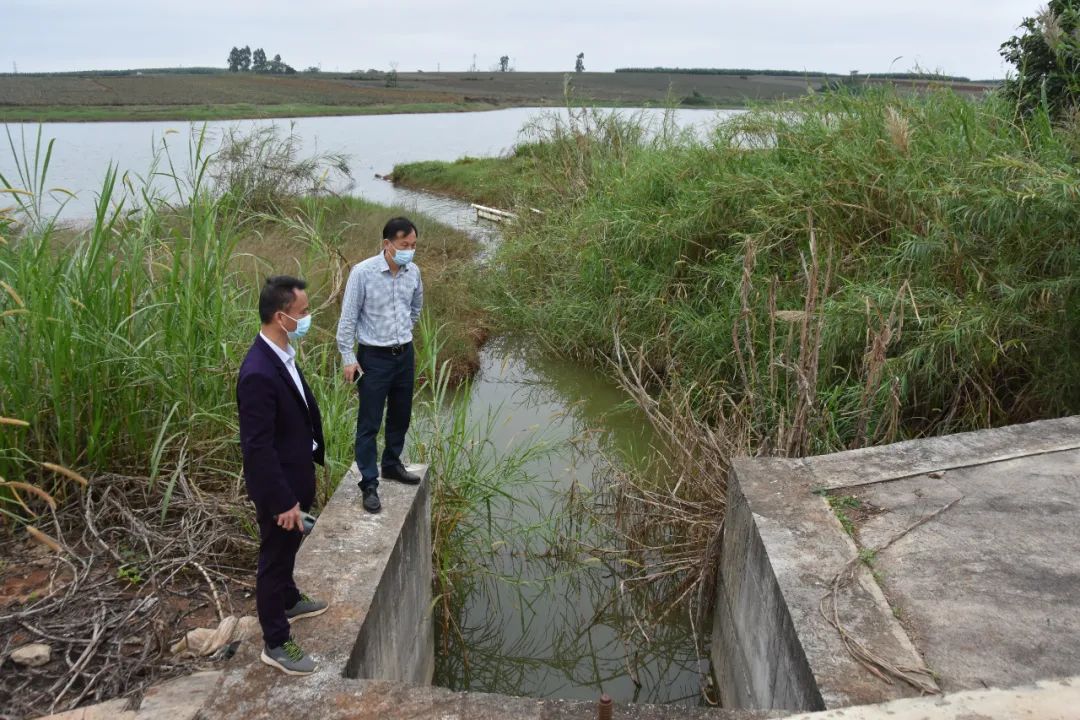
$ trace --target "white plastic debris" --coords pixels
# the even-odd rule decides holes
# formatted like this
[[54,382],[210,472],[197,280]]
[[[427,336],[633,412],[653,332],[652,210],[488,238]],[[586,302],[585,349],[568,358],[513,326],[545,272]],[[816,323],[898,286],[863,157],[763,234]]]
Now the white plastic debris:
[[227,615],[216,628],[198,628],[188,631],[185,636],[171,646],[170,650],[174,654],[185,656],[204,657],[211,655],[229,643],[246,640],[258,636],[261,630],[257,618],[250,616],[237,617]]

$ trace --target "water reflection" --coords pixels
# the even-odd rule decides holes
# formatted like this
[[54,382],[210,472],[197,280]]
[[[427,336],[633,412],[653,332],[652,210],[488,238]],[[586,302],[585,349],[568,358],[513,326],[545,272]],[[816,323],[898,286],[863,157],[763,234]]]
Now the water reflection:
[[603,550],[618,545],[606,526],[593,523],[593,514],[579,512],[583,502],[591,505],[608,482],[611,462],[630,462],[647,469],[653,437],[644,418],[609,381],[570,362],[552,360],[522,344],[502,342],[484,349],[482,370],[472,390],[472,413],[479,418],[493,412],[504,420],[494,429],[493,445],[497,448],[528,438],[552,443],[557,450],[527,469],[536,481],[494,514],[531,529],[487,552],[488,577],[475,578],[457,617],[459,637],[438,637],[436,683],[453,688],[541,697],[594,698],[603,690],[620,702],[698,702],[700,665],[688,628],[675,616],[660,626],[646,627],[630,613],[617,562]]

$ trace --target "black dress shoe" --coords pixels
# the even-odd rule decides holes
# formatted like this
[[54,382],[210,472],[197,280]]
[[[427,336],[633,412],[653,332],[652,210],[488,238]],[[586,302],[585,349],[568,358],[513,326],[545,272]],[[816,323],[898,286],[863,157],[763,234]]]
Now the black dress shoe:
[[420,483],[421,479],[420,475],[407,471],[403,464],[394,466],[383,466],[381,470],[381,477],[384,479],[391,479],[405,484],[416,485]]
[[376,489],[372,488],[370,489],[362,489],[362,502],[364,509],[371,513],[378,513],[381,509],[381,503]]

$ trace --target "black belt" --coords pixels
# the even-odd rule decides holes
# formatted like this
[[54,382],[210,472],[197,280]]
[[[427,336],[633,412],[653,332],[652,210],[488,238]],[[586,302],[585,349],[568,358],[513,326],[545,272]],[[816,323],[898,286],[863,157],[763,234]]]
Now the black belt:
[[406,342],[408,343],[390,346],[373,346],[360,344],[360,347],[365,351],[375,351],[392,355],[393,356],[400,356],[410,349],[412,344],[411,342]]

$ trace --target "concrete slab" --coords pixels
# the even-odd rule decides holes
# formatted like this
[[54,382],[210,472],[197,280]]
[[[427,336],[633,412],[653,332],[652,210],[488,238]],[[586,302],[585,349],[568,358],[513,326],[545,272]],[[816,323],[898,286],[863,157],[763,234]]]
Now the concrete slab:
[[[721,567],[713,624],[712,658],[724,706],[813,710],[872,703],[919,694],[915,689],[901,684],[883,683],[849,654],[839,633],[826,620],[820,608],[834,575],[858,555],[858,548],[842,528],[823,497],[814,494],[812,478],[801,461],[762,459],[735,462],[735,482],[730,483]],[[855,581],[839,595],[839,609],[844,625],[869,651],[900,666],[919,667],[923,662],[891,610],[884,596],[866,567],[856,566]]]
[[[857,488],[851,493],[876,513],[858,525],[858,541],[863,548],[876,548],[900,537],[872,560],[887,598],[945,691],[1007,686],[1080,672],[1080,450],[1071,450],[952,470],[937,478],[923,476]],[[950,508],[901,536],[906,529],[946,507]]]
[[[712,652],[725,704],[813,710],[877,703],[919,693],[894,676],[889,683],[856,660],[821,610],[836,572],[850,567],[854,579],[837,593],[836,612],[848,636],[874,657],[897,667],[929,670],[943,691],[1005,686],[1080,673],[1080,497],[1080,416],[803,459],[748,459],[736,461],[729,497]],[[822,493],[847,497],[855,533],[849,537]]]
[[[325,720],[592,720],[597,717],[596,703],[528,698],[486,694],[457,692],[431,686],[413,686],[381,681],[359,680],[323,675],[316,678],[291,679],[282,677],[282,682],[263,685],[258,696],[236,685],[245,681],[241,675],[226,675],[219,698],[211,702],[204,710],[206,720],[278,720],[286,707],[289,713]],[[614,708],[614,717],[623,720],[761,720],[782,717],[779,713],[739,710],[723,710],[669,706],[623,705]]]
[[168,680],[152,686],[148,689],[137,709],[130,709],[131,703],[126,697],[43,717],[37,720],[195,720],[220,681],[222,675],[221,671],[205,671]]
[[136,711],[128,709],[129,701],[124,698],[119,699],[40,717],[36,720],[136,720]]
[[1006,689],[994,689],[967,691],[935,697],[901,700],[878,705],[857,707],[791,716],[789,720],[1076,720],[1080,715],[1080,676],[1069,679],[1039,682],[1032,685]]
[[222,671],[202,671],[152,686],[145,694],[135,715],[135,720],[195,720],[216,687],[222,675]]

